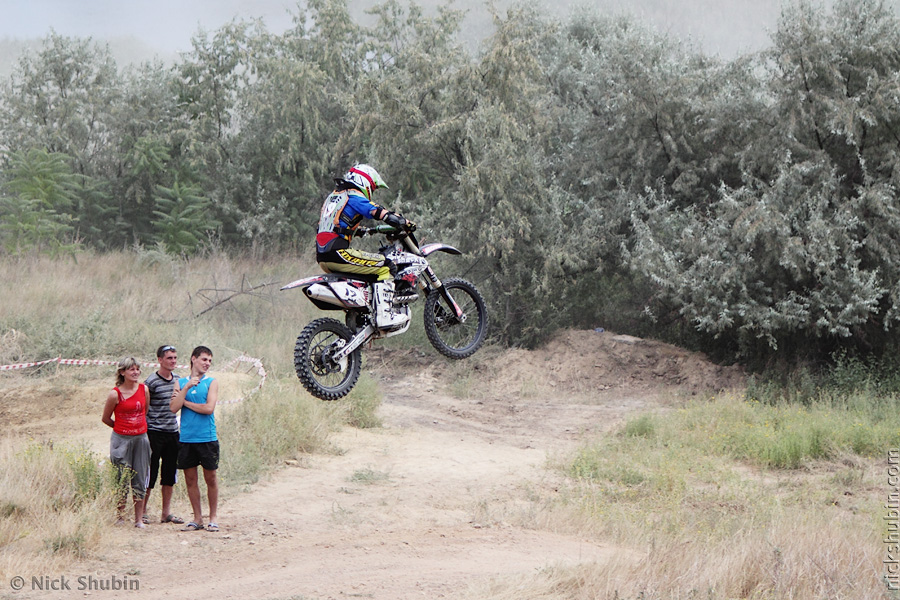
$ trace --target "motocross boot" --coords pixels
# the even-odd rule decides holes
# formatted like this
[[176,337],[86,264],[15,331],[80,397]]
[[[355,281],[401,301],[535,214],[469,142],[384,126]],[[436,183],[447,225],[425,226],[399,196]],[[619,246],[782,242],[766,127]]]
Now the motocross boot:
[[409,314],[394,310],[394,300],[395,286],[393,280],[387,280],[374,283],[375,319],[376,327],[380,329],[393,329],[406,323],[409,319]]

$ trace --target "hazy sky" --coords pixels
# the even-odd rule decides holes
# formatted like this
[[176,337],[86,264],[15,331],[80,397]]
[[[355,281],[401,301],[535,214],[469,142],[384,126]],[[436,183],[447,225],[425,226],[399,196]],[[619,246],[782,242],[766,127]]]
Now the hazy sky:
[[[190,49],[190,39],[201,27],[210,32],[236,17],[262,17],[271,32],[281,33],[291,25],[290,12],[296,12],[297,0],[0,0],[0,41],[7,39],[27,40],[45,37],[52,29],[61,35],[93,38],[97,41],[110,41],[131,38],[141,59],[156,53],[165,58]],[[555,14],[585,6],[618,13],[627,12],[660,31],[674,36],[689,37],[706,52],[728,58],[769,45],[769,33],[776,26],[782,0],[551,0]],[[455,6],[470,9],[466,31],[489,31],[489,21],[484,0],[456,0]],[[350,0],[350,7],[375,4],[376,0]],[[416,0],[422,6],[434,5],[441,0]],[[512,0],[497,0],[498,6],[507,6]],[[121,50],[114,42],[114,50]]]
[[107,38],[133,36],[150,45],[164,51],[189,49],[190,36],[201,26],[208,30],[214,30],[235,16],[264,18],[272,30],[280,22],[282,29],[290,24],[289,11],[297,5],[294,0],[0,0],[0,37],[10,37],[22,39],[45,36],[52,27],[57,33],[69,36],[91,36],[97,38]]

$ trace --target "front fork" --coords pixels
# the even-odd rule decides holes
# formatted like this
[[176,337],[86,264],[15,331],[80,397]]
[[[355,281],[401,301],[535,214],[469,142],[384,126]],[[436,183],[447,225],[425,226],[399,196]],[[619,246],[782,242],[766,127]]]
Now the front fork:
[[466,317],[462,310],[452,297],[449,292],[439,279],[436,274],[429,265],[424,272],[428,278],[431,287],[439,291],[460,322],[465,322]]
[[[465,322],[466,318],[462,310],[452,297],[449,292],[443,285],[430,265],[425,268],[424,272],[430,284],[426,287],[426,292],[431,290],[427,288],[438,289],[448,305],[453,311],[457,319],[461,322]],[[409,236],[403,238],[403,245],[411,252],[417,255],[421,255],[421,251]]]

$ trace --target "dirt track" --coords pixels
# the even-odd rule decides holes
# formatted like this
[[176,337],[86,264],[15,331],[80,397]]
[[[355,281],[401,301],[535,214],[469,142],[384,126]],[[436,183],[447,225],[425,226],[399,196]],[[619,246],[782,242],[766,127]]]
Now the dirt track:
[[[553,494],[556,474],[546,468],[547,459],[563,455],[586,436],[600,434],[632,412],[656,406],[678,386],[681,394],[735,385],[740,374],[712,366],[700,356],[633,338],[588,332],[568,332],[539,352],[510,351],[483,364],[462,393],[449,394],[459,370],[442,362],[421,365],[405,356],[379,357],[399,366],[388,371],[369,362],[374,373],[382,379],[385,401],[379,412],[385,428],[374,430],[345,429],[332,440],[341,453],[310,456],[300,464],[287,465],[272,478],[244,492],[224,495],[220,510],[221,533],[179,531],[179,526],[153,524],[144,532],[125,527],[116,532],[119,552],[77,567],[79,574],[93,573],[98,579],[127,576],[139,580],[140,592],[129,592],[128,598],[278,598],[329,599],[356,597],[392,600],[454,597],[489,578],[529,574],[545,566],[590,561],[635,560],[636,553],[547,530],[529,496]],[[57,594],[45,592],[15,597],[72,598],[74,591]]]

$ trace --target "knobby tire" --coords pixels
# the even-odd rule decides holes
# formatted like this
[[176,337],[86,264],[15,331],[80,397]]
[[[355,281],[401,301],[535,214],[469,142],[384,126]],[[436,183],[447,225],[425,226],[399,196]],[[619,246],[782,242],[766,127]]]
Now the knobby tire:
[[346,357],[346,365],[342,367],[329,359],[329,355],[334,353],[333,345],[341,339],[348,342],[353,336],[349,328],[342,323],[332,318],[320,318],[308,324],[297,338],[294,351],[294,365],[297,375],[305,389],[316,398],[328,401],[337,400],[347,395],[354,387],[359,377],[361,368],[361,352],[359,347]]
[[484,299],[473,283],[459,278],[450,278],[442,282],[444,286],[466,315],[466,321],[461,323],[439,289],[433,290],[427,296],[424,309],[424,322],[426,334],[432,345],[442,354],[452,359],[464,359],[475,353],[485,341],[488,329],[488,316]]

